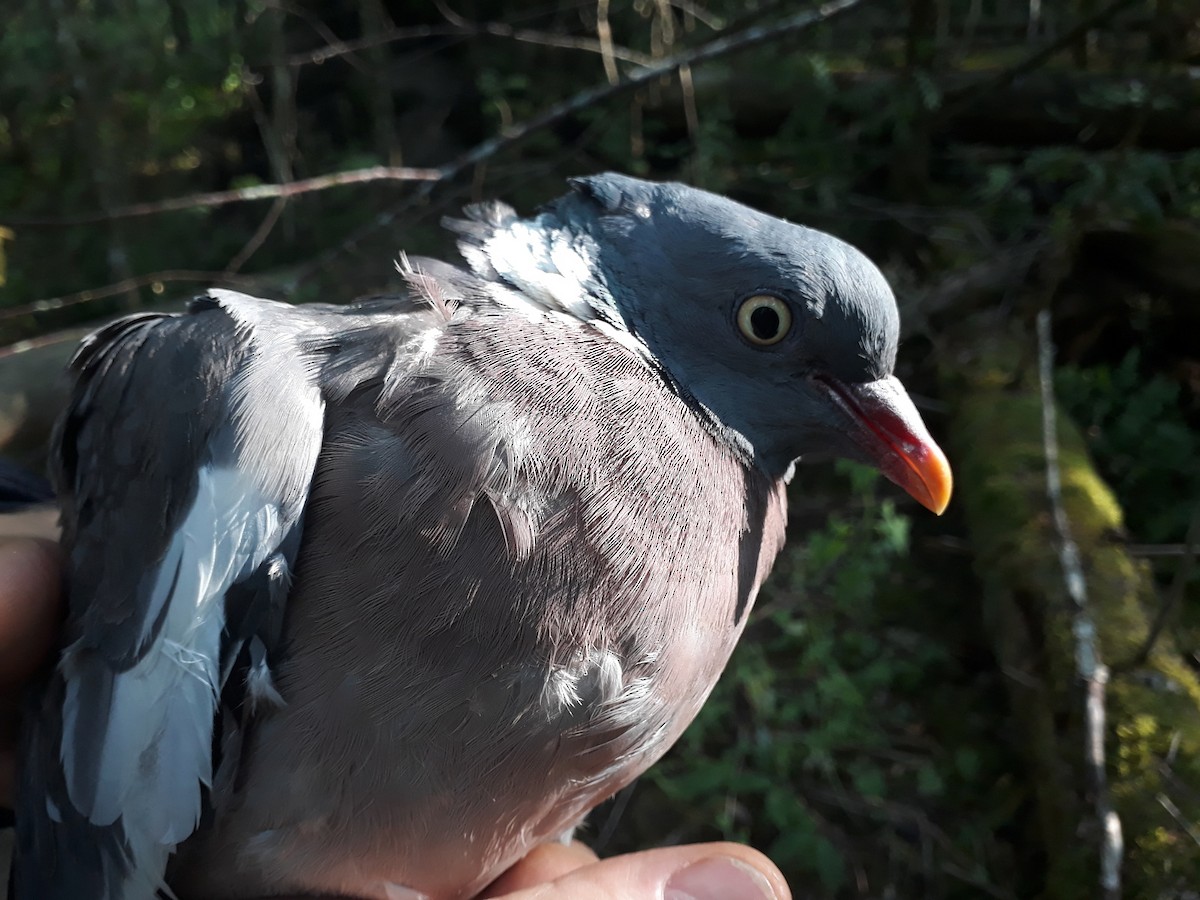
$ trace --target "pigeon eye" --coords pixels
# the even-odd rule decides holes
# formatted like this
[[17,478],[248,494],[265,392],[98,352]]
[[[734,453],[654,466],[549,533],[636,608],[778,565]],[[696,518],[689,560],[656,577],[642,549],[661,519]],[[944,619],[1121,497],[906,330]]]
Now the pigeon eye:
[[778,343],[788,334],[792,323],[792,312],[784,301],[776,297],[768,295],[755,295],[744,300],[738,308],[736,319],[738,327],[745,338],[755,345],[768,346]]

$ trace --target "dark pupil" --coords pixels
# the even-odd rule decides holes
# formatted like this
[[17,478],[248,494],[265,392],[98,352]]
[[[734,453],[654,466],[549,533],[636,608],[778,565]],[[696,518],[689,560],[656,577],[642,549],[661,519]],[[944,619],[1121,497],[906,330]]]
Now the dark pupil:
[[759,340],[768,340],[777,336],[780,326],[780,318],[778,312],[769,306],[760,306],[751,313],[750,322],[753,333]]

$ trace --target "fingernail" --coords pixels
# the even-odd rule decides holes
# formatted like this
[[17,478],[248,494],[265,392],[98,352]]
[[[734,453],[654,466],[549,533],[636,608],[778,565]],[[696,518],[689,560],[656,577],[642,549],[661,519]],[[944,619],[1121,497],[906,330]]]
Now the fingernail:
[[693,864],[676,872],[669,878],[664,891],[664,900],[778,900],[777,895],[766,878],[755,869],[733,858],[711,858]]

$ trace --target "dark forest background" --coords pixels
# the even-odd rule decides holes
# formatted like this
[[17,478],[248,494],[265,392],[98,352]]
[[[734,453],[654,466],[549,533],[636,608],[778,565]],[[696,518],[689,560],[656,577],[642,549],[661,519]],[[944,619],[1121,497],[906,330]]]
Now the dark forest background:
[[[822,7],[765,0],[444,0],[6,0],[0,15],[0,453],[40,466],[48,424],[62,404],[61,366],[77,337],[101,319],[138,308],[175,307],[209,284],[309,303],[398,289],[396,253],[454,254],[438,219],[479,198],[500,197],[526,212],[563,191],[564,176],[606,170],[690,182],[856,242],[884,268],[900,297],[906,327],[899,370],[956,469],[957,495],[946,517],[936,520],[871,473],[851,466],[804,465],[793,486],[789,548],[724,681],[682,743],[636,787],[594,816],[587,839],[605,851],[722,837],[753,842],[783,866],[799,896],[850,898],[1200,898],[1200,877],[1200,447],[1200,10],[1195,0],[845,0]],[[1078,548],[1084,592],[1069,590],[1067,539]]]

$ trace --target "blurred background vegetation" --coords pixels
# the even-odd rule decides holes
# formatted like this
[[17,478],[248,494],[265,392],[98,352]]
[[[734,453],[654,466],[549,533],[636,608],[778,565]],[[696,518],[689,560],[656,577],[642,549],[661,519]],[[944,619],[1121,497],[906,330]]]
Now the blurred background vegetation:
[[[564,176],[610,169],[698,185],[857,242],[894,282],[906,320],[899,370],[958,470],[958,500],[936,521],[871,473],[849,466],[803,465],[793,487],[789,549],[722,684],[682,743],[638,785],[593,816],[591,840],[610,852],[659,843],[725,837],[750,841],[776,858],[801,896],[853,898],[1200,898],[1200,579],[1193,564],[1200,523],[1200,16],[1195,0],[864,0],[806,28],[795,17],[819,8],[765,0],[279,0],[6,0],[0,16],[0,452],[36,466],[65,385],[58,373],[71,345],[90,324],[134,308],[174,306],[211,283],[298,301],[340,301],[397,288],[396,252],[454,254],[438,220],[470,200],[498,196],[526,211],[562,192]],[[1064,505],[1088,583],[1087,616],[1069,598],[1046,483],[1035,315],[1051,312]],[[1103,687],[1076,655],[1091,622],[1109,673],[1102,765],[1086,764],[1085,694]],[[1109,803],[1125,830],[1120,889],[1099,883]],[[349,183],[323,190],[295,190],[335,172]]]

